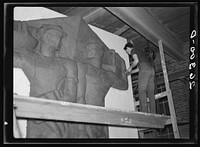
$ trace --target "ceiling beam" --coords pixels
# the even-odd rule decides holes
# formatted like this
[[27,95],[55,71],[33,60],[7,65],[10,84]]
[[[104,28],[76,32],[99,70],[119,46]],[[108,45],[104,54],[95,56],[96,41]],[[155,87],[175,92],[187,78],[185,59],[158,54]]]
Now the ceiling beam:
[[98,8],[93,9],[93,11],[89,11],[91,12],[84,16],[83,17],[86,22],[90,22],[91,21],[99,16],[101,16],[104,12],[105,14],[105,10],[101,7],[96,7]]
[[104,11],[106,10],[101,7],[73,7],[69,9],[68,8],[65,12],[61,12],[64,14],[68,16],[71,16],[78,15],[82,17],[83,17],[84,20],[88,23],[94,19],[100,16],[107,11]]
[[181,61],[179,60],[184,60],[183,49],[183,44],[172,34],[154,17],[143,8],[141,7],[108,7],[104,8],[106,9],[119,18],[135,30],[140,34],[157,46],[158,46],[158,40],[162,40],[165,52],[175,59]]
[[130,28],[128,25],[124,25],[124,26],[120,28],[116,31],[115,30],[114,34],[119,35],[120,35],[125,32]]

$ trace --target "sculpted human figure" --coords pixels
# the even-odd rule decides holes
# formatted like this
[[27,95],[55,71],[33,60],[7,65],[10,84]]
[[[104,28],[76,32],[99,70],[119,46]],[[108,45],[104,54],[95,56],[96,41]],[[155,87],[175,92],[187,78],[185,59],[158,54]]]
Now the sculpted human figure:
[[[46,98],[56,100],[68,101],[72,102],[76,102],[77,92],[77,83],[78,81],[77,68],[76,64],[72,60],[64,58],[57,58],[55,52],[59,49],[62,38],[66,36],[66,35],[59,26],[51,25],[42,25],[40,29],[39,29],[37,33],[40,43],[37,48],[37,53],[28,51],[14,51],[14,67],[21,68],[24,72],[28,79],[30,83],[30,96]],[[67,136],[66,132],[62,132],[65,130],[57,128],[64,128],[63,123],[57,123],[50,121],[43,121],[27,120],[27,138],[32,137],[40,138],[58,137]]]
[[[101,68],[101,60],[103,53],[96,43],[88,43],[86,46],[86,54],[85,59],[88,62],[77,62],[67,58],[57,56],[56,52],[60,49],[62,40],[66,35],[60,26],[47,24],[43,24],[36,33],[39,42],[34,51],[24,50],[14,50],[14,67],[22,68],[30,83],[30,96],[55,100],[67,101],[69,102],[93,105],[101,106],[105,106],[105,97],[110,88],[111,87],[123,90],[126,90],[128,87],[127,76],[120,76],[113,72],[105,70]],[[108,138],[108,128],[107,126],[83,123],[61,122],[41,120],[27,120],[27,138]],[[120,70],[126,70],[124,62],[122,58]]]
[[[78,86],[77,99],[77,103],[81,103],[83,104],[100,106],[104,107],[105,105],[105,97],[111,87],[122,90],[126,90],[128,87],[128,83],[127,78],[126,76],[122,74],[125,70],[126,70],[124,59],[120,58],[118,54],[116,54],[114,58],[119,62],[118,68],[120,69],[121,73],[117,75],[118,74],[112,71],[102,69],[102,57],[104,52],[103,51],[98,43],[92,40],[88,40],[88,41],[85,46],[84,58],[83,62],[77,62],[78,70],[78,79],[79,81]],[[87,138],[108,138],[108,126],[104,125],[88,124],[83,124],[78,127],[81,131],[86,130],[83,132],[79,131],[78,134],[79,132],[80,137]]]

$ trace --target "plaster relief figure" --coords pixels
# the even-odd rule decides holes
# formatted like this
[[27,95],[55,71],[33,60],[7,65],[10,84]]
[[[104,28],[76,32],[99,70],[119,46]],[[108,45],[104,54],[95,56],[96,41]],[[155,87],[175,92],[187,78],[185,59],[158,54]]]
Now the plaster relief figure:
[[[22,29],[18,29],[21,27],[15,27],[15,30],[18,36],[23,35],[29,36],[31,39],[28,44],[32,48],[28,48],[27,43],[24,43],[24,46],[19,46],[19,40],[15,39],[14,52],[14,67],[22,69],[30,82],[30,96],[49,99],[90,105],[105,106],[105,97],[110,88],[111,87],[127,91],[128,85],[127,77],[122,74],[126,69],[124,60],[120,58],[116,52],[113,57],[121,64],[108,66],[116,67],[116,70],[109,70],[102,68],[102,60],[105,50],[101,50],[101,45],[100,48],[94,40],[93,44],[89,39],[88,44],[82,47],[88,52],[84,52],[84,58],[79,61],[65,57],[58,56],[61,48],[65,39],[71,36],[63,29],[62,25],[48,24],[43,23],[40,27],[36,28],[31,27],[24,22],[23,23],[17,22],[17,25],[21,25]],[[27,124],[27,138],[108,138],[108,126],[103,125],[74,122],[64,122],[44,120],[28,119]]]

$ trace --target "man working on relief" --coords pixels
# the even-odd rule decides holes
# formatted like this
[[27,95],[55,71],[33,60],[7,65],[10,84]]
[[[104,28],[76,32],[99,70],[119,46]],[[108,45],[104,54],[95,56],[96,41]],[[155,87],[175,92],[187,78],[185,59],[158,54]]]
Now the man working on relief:
[[[144,112],[148,112],[147,97],[147,95],[150,101],[150,113],[156,113],[155,101],[154,90],[154,78],[155,72],[151,60],[144,51],[140,50],[135,48],[133,43],[132,42],[128,42],[125,46],[124,49],[128,55],[130,55],[133,59],[133,61],[130,67],[128,68],[126,73],[132,74],[135,73],[139,72],[138,79],[138,87],[140,106],[140,111]],[[137,67],[134,69],[132,68]]]

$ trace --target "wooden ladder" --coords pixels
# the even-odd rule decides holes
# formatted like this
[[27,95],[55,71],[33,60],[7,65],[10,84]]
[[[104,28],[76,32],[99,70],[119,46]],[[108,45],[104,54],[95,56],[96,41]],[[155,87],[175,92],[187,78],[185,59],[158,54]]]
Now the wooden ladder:
[[[161,63],[163,72],[165,87],[166,87],[166,91],[164,92],[163,93],[167,96],[168,102],[170,113],[172,126],[174,134],[175,139],[176,138],[180,138],[180,136],[177,124],[177,120],[174,107],[173,101],[172,94],[169,84],[168,76],[166,66],[164,54],[162,42],[160,39],[158,42],[160,54],[161,59]],[[160,94],[162,95],[162,93]]]

